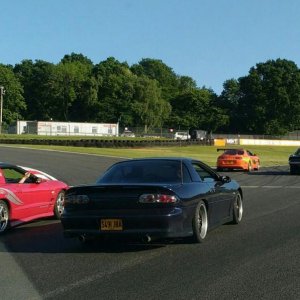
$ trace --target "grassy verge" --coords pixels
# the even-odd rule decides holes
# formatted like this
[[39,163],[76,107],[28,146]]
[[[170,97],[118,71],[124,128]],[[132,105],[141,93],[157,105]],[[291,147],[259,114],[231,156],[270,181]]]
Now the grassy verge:
[[[201,146],[197,145],[176,147],[167,147],[135,148],[98,148],[76,147],[53,146],[33,145],[6,145],[12,147],[18,147],[40,149],[45,149],[63,151],[81,153],[128,158],[153,157],[161,156],[162,157],[189,157],[201,160],[213,167],[216,165],[217,156],[221,154],[217,151],[217,147],[213,146]],[[250,146],[246,148],[260,157],[261,161],[261,166],[267,167],[271,166],[288,165],[288,158],[298,147],[286,146]]]

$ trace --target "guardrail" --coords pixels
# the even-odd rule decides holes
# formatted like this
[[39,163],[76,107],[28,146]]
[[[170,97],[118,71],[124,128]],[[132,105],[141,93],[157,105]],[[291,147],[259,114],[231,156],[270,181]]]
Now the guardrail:
[[84,147],[109,148],[129,148],[152,147],[156,146],[163,147],[171,146],[206,145],[222,146],[243,145],[262,145],[285,146],[300,146],[300,140],[272,140],[250,139],[225,139],[203,140],[180,140],[162,139],[146,140],[140,139],[138,140],[132,139],[81,139],[77,140],[59,139],[0,139],[0,144],[47,145],[63,146]]

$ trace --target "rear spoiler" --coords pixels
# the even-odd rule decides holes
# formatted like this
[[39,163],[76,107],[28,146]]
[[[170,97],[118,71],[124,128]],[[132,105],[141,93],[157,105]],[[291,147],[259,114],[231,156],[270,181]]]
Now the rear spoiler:
[[238,150],[236,149],[231,148],[233,149],[230,148],[218,148],[217,151],[221,151],[232,150]]

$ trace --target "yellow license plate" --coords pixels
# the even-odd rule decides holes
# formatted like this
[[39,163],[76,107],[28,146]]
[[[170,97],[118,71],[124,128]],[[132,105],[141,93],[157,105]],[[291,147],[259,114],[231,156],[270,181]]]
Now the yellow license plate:
[[103,231],[114,230],[116,231],[123,230],[123,226],[122,221],[121,219],[101,219],[101,225],[100,229]]

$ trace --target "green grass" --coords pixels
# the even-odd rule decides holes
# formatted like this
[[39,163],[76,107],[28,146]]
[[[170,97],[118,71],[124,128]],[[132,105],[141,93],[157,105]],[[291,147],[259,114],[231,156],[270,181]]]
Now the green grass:
[[[187,146],[165,147],[133,148],[98,148],[76,147],[32,145],[6,145],[13,147],[19,147],[39,149],[45,149],[80,153],[84,153],[107,156],[129,158],[152,157],[175,157],[188,157],[201,160],[214,168],[216,165],[217,156],[221,153],[216,151],[218,147],[212,146],[203,146],[197,145]],[[296,151],[298,147],[288,146],[246,146],[245,148],[258,155],[261,160],[261,166],[264,167],[284,165],[288,165],[288,159],[289,155]]]

